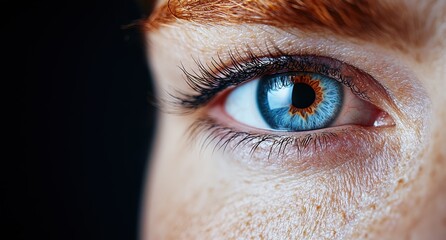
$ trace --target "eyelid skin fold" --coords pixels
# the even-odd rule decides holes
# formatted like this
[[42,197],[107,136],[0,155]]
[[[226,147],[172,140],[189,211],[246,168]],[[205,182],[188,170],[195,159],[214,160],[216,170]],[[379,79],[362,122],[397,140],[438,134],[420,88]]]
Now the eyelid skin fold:
[[[267,75],[276,74],[293,71],[298,72],[309,72],[323,74],[338,81],[348,87],[358,97],[371,103],[376,104],[372,96],[379,95],[389,100],[386,90],[375,80],[370,75],[355,67],[333,58],[314,55],[301,55],[299,56],[287,55],[279,50],[272,51],[268,49],[268,53],[258,56],[249,50],[244,53],[236,52],[229,52],[230,64],[223,62],[220,58],[214,59],[208,64],[204,64],[198,61],[194,61],[198,64],[198,72],[189,72],[183,66],[181,69],[186,77],[186,81],[189,86],[195,93],[188,93],[180,92],[171,95],[175,98],[173,103],[177,109],[186,113],[200,108],[209,102],[220,92],[230,87],[237,86],[253,79]],[[367,91],[373,89],[371,96]]]

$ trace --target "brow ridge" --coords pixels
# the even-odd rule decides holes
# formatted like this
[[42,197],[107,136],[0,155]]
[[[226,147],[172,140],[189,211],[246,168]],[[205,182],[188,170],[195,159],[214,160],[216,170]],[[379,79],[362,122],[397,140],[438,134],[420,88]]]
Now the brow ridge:
[[274,26],[283,29],[298,28],[304,31],[319,32],[330,32],[340,36],[389,44],[400,49],[423,46],[430,40],[437,27],[421,12],[431,13],[435,4],[427,4],[415,10],[409,7],[400,0],[396,1],[353,1],[307,0],[177,0],[170,0],[157,8],[154,12],[145,22],[144,26],[147,31],[153,31],[172,24],[177,21],[184,22],[190,22],[200,25],[226,25],[249,24],[262,24]]

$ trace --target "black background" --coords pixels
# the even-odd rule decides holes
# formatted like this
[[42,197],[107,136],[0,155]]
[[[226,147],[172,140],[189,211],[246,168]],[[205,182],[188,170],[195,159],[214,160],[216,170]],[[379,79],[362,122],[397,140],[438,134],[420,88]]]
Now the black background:
[[153,95],[150,78],[144,53],[144,41],[138,27],[123,27],[145,16],[143,10],[136,0],[109,0],[105,1],[17,1],[14,6],[2,7],[6,17],[2,22],[3,53],[2,90],[8,112],[2,119],[10,120],[11,124],[4,124],[3,129],[12,131],[3,159],[1,215],[6,224],[2,224],[2,239],[136,239],[138,234],[138,223],[144,175],[155,126],[155,111],[149,103]]

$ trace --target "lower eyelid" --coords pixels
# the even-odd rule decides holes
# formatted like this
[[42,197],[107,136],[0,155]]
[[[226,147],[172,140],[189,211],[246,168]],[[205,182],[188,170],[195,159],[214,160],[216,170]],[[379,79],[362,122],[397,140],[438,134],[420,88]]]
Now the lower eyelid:
[[190,128],[202,148],[205,146],[212,148],[212,152],[221,151],[231,155],[233,160],[247,167],[253,167],[259,170],[271,167],[289,171],[290,170],[298,172],[311,168],[322,170],[330,170],[355,159],[362,159],[367,158],[363,153],[374,152],[375,157],[382,152],[387,150],[382,146],[393,144],[393,140],[389,137],[394,129],[390,127],[382,128],[354,126],[343,126],[313,131],[311,133],[303,132],[284,132],[280,135],[258,131],[241,131],[238,126],[228,126],[223,123],[226,119],[222,118],[218,121],[209,118],[197,120]]

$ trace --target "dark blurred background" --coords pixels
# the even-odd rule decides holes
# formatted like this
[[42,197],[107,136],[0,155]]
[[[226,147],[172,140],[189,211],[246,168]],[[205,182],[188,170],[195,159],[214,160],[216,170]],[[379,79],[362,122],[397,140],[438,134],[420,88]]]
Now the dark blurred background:
[[155,112],[149,103],[153,96],[150,77],[144,53],[144,41],[138,27],[124,27],[147,15],[137,0],[120,0],[93,1],[15,1],[14,6],[2,7],[6,17],[2,22],[3,59],[7,61],[2,66],[3,93],[10,95],[5,102],[11,111],[3,117],[15,124],[5,124],[4,128],[14,133],[6,140],[17,148],[6,146],[8,153],[3,159],[2,178],[1,216],[4,222],[0,239],[137,239],[138,224],[144,176],[155,126]]

